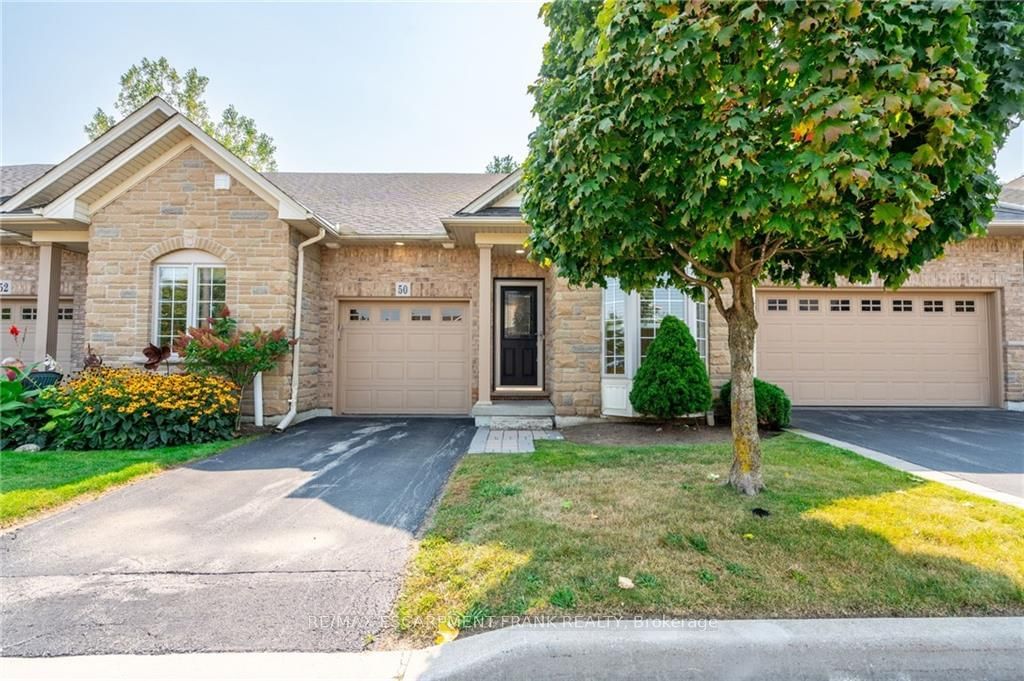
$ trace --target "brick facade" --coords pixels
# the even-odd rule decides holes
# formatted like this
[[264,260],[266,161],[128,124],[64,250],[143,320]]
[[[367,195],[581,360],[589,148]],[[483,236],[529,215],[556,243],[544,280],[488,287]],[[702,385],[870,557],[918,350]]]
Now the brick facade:
[[[971,239],[949,247],[945,256],[927,263],[920,272],[912,274],[903,289],[960,288],[990,289],[999,292],[1002,304],[1001,315],[1003,338],[995,340],[1002,351],[1002,362],[1004,375],[1004,399],[1009,402],[1024,402],[1024,237],[987,237]],[[709,352],[712,383],[717,386],[728,380],[730,363],[727,342],[727,328],[724,320],[713,305],[709,305]],[[862,287],[880,287],[881,283],[876,281]]]
[[[71,339],[71,367],[63,367],[66,372],[81,369],[85,347],[86,255],[65,249],[61,256],[61,269],[60,292],[62,300],[70,299],[73,312]],[[10,280],[12,288],[11,293],[3,298],[35,298],[37,294],[39,263],[39,251],[37,247],[9,244],[0,244],[0,279]]]

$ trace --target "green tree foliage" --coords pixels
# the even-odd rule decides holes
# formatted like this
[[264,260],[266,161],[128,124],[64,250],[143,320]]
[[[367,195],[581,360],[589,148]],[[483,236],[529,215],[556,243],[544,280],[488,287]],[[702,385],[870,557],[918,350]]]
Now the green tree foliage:
[[[155,60],[142,59],[140,63],[132,65],[120,78],[121,88],[114,107],[121,118],[128,115],[156,96],[160,96],[195,123],[215,139],[258,171],[273,171],[277,168],[274,156],[276,148],[270,136],[258,130],[253,118],[242,115],[231,104],[224,110],[219,120],[212,120],[204,97],[210,78],[199,74],[196,68],[191,68],[182,75],[163,56]],[[97,138],[115,124],[119,119],[98,107],[91,120],[84,128],[90,140]]]
[[629,400],[637,412],[665,420],[690,414],[703,412],[711,407],[712,396],[708,375],[703,361],[699,355],[695,341],[686,325],[674,316],[667,316],[661,322],[656,336],[647,349],[647,353],[634,378]]
[[538,123],[524,167],[522,210],[532,229],[533,256],[551,262],[573,283],[599,283],[613,275],[630,290],[654,285],[667,272],[673,284],[712,301],[728,323],[733,387],[734,486],[749,494],[763,488],[753,395],[754,285],[768,278],[780,283],[834,284],[839,278],[865,283],[875,274],[894,287],[951,243],[982,232],[999,190],[990,167],[1024,105],[1024,2],[928,0],[730,2],[707,0],[608,0],[604,3],[555,0],[541,10],[550,33],[539,78],[532,87]]
[[513,172],[519,168],[519,164],[514,159],[511,155],[499,156],[495,155],[485,168],[485,172],[490,173],[509,173]]

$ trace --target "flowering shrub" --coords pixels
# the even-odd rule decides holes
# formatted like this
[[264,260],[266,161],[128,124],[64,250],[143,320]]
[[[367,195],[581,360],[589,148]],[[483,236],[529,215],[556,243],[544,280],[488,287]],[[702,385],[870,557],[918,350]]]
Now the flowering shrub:
[[63,386],[58,402],[65,412],[56,418],[59,445],[67,449],[137,449],[199,443],[231,438],[239,405],[236,386],[230,381],[216,376],[189,374],[164,374],[134,369],[100,368],[86,371]]
[[281,358],[289,352],[296,341],[288,339],[283,328],[268,332],[256,327],[250,331],[240,332],[237,328],[237,321],[231,317],[227,307],[223,305],[218,316],[207,319],[207,326],[200,328],[190,328],[176,339],[175,348],[190,371],[223,376],[236,385],[240,399],[245,389],[252,384],[258,373],[272,370]]

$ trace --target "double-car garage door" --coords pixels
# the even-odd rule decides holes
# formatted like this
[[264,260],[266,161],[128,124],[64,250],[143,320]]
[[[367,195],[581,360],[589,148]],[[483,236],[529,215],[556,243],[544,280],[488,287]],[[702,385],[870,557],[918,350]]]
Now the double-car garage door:
[[468,301],[400,300],[372,301],[355,299],[341,301],[339,312],[337,412],[353,414],[467,414],[470,409],[470,318]]
[[990,320],[990,294],[955,291],[920,292],[844,291],[806,289],[793,291],[763,289],[758,292],[757,372],[760,378],[780,385],[791,397],[795,405],[848,406],[987,406],[993,403],[993,380]]

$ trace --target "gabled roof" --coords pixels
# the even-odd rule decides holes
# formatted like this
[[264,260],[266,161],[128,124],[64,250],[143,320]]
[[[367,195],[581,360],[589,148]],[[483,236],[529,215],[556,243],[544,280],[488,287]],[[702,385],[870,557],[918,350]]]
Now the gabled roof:
[[155,97],[134,112],[60,163],[52,167],[36,179],[20,189],[0,205],[0,211],[8,212],[45,205],[64,193],[131,146],[176,114],[176,110],[159,97]]
[[[484,192],[465,205],[458,211],[457,215],[466,215],[479,214],[490,208],[503,197],[515,191],[522,177],[522,169],[517,169],[502,178]],[[517,210],[515,214],[519,215]]]
[[273,182],[318,213],[337,224],[342,234],[369,236],[401,236],[442,237],[446,235],[441,219],[454,213],[507,176],[503,174],[415,173],[300,173],[274,172],[264,174]]
[[236,156],[189,119],[159,98],[155,98],[63,162],[51,168],[17,192],[0,206],[0,212],[18,221],[40,218],[58,223],[89,224],[90,216],[188,148],[194,148],[231,173],[252,191],[277,210],[279,219],[293,224],[305,231],[322,227],[334,232],[334,225],[316,214]]

